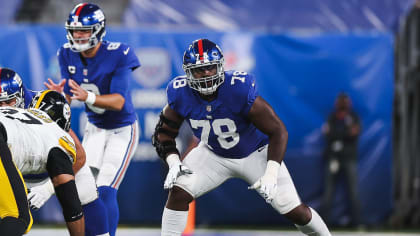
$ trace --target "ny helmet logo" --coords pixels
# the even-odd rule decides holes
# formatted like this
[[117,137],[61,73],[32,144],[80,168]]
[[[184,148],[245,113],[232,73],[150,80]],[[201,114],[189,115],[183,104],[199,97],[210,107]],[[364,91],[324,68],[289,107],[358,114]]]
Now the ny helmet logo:
[[209,61],[209,57],[207,53],[208,52],[203,52],[203,54],[202,55],[198,54],[195,54],[195,55],[197,59],[196,64],[199,64],[211,62]]

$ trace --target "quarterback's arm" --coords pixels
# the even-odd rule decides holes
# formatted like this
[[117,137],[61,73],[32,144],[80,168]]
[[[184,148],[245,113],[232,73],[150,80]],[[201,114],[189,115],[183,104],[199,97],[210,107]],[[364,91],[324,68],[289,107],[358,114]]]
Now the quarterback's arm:
[[86,154],[84,149],[80,141],[72,129],[70,129],[68,133],[73,139],[75,144],[76,152],[76,161],[73,165],[73,169],[74,173],[77,173],[85,163],[86,161]]
[[258,96],[255,100],[249,112],[248,117],[255,126],[257,128],[269,137],[268,152],[268,160],[272,160],[281,163],[283,159],[286,150],[288,138],[288,133],[284,124],[276,114],[272,108],[262,97]]
[[87,91],[79,86],[75,81],[70,79],[68,83],[70,87],[70,92],[73,93],[73,97],[66,94],[66,97],[69,96],[71,100],[78,100],[95,106],[96,107],[103,108],[109,110],[120,111],[123,107],[125,102],[125,98],[121,95],[117,93],[100,95],[96,95],[89,91]]

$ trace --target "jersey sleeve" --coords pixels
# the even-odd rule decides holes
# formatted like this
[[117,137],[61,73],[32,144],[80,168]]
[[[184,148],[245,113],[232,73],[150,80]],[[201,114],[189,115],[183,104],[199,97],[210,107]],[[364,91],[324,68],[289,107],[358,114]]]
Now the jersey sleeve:
[[255,78],[253,75],[247,74],[243,83],[237,82],[235,82],[239,84],[236,88],[236,96],[240,102],[240,105],[237,107],[241,110],[239,112],[244,115],[247,116],[255,100],[259,95]]
[[257,85],[255,79],[255,77],[251,75],[249,75],[249,81],[250,81],[248,93],[247,99],[247,103],[245,105],[243,112],[244,114],[248,114],[255,100],[259,95],[258,88],[257,90]]
[[172,80],[168,83],[166,90],[167,96],[167,102],[171,109],[176,110],[176,92],[174,88],[173,89],[173,85],[174,81],[178,78],[176,78]]
[[186,82],[185,78],[181,77],[177,77],[168,83],[167,89],[166,87],[167,97],[167,102],[170,108],[172,109],[182,116],[185,117],[185,113],[182,104],[180,97],[182,97],[181,95],[182,91],[186,84]]
[[141,66],[140,62],[138,58],[135,53],[134,49],[131,46],[121,43],[120,48],[118,51],[119,57],[120,57],[120,61],[118,64],[118,68],[128,68],[132,70],[134,70]]
[[111,81],[110,88],[110,93],[117,93],[121,95],[125,98],[130,95],[129,94],[129,84],[132,79],[132,72],[130,68],[124,67],[125,68],[120,68],[116,71],[115,71]]

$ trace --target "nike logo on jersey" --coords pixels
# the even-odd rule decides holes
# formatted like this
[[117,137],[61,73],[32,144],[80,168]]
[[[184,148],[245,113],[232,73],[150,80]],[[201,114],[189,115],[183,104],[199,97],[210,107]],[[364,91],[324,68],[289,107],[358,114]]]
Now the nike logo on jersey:
[[124,55],[127,55],[130,49],[131,48],[127,48],[127,49],[123,51]]

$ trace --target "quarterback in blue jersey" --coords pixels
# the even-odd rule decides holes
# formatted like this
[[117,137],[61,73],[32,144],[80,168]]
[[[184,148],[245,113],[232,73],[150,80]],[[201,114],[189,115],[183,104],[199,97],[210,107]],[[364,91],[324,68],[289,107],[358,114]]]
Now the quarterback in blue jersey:
[[123,43],[103,41],[105,34],[105,15],[97,5],[89,3],[82,3],[75,6],[71,12],[66,23],[67,36],[68,42],[58,50],[58,59],[63,80],[57,85],[50,80],[47,85],[50,89],[59,90],[63,88],[68,101],[77,100],[85,103],[85,109],[88,118],[82,143],[86,151],[87,157],[87,165],[94,170],[100,198],[105,202],[108,212],[110,235],[115,235],[119,217],[119,211],[117,201],[117,192],[136,149],[139,137],[139,129],[136,114],[131,99],[129,84],[132,79],[132,71],[141,66],[132,48]]
[[[168,104],[164,107],[153,136],[153,143],[159,156],[167,162],[169,170],[163,187],[171,190],[162,217],[162,235],[169,236],[181,235],[187,221],[189,203],[193,200],[217,187],[229,178],[238,177],[246,181],[276,210],[294,223],[304,234],[325,236],[331,235],[326,225],[316,211],[301,202],[285,164],[282,160],[287,146],[288,133],[283,123],[271,107],[258,93],[255,79],[249,73],[237,71],[224,71],[224,60],[222,52],[216,44],[207,39],[198,39],[191,44],[184,54],[183,66],[186,76],[177,77],[168,84],[167,89]],[[175,141],[180,125],[185,119],[200,142],[196,148],[192,149],[181,163]]]
[[[103,202],[99,197],[94,177],[88,166],[84,164],[86,160],[85,156],[85,152],[76,134],[70,129],[68,132],[73,139],[76,145],[77,156],[76,161],[73,166],[73,170],[75,174],[75,181],[82,207],[85,216],[86,230],[85,235],[106,235],[109,230],[108,224],[107,211]],[[19,74],[8,68],[0,68],[0,83],[2,90],[0,94],[0,107],[7,106],[22,108],[29,108],[33,99],[47,91],[33,91],[25,87]],[[49,178],[47,173],[42,174],[28,175],[23,176],[27,185],[30,189],[28,196],[29,202],[31,209],[37,210],[41,208],[54,193],[54,189],[51,181],[44,181]],[[49,96],[43,95],[44,98]]]

